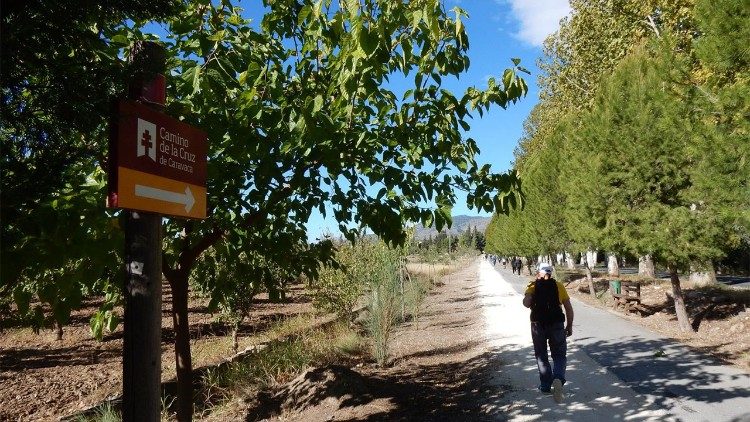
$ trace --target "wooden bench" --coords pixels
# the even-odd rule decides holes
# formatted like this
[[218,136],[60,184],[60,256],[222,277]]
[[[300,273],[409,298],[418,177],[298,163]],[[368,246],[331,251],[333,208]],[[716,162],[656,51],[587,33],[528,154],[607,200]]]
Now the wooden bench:
[[641,305],[641,289],[640,283],[627,281],[620,281],[620,292],[617,293],[614,286],[614,283],[610,282],[610,292],[614,300],[613,307],[618,310],[621,306],[627,315],[632,311],[636,312],[639,316],[642,315],[643,309]]

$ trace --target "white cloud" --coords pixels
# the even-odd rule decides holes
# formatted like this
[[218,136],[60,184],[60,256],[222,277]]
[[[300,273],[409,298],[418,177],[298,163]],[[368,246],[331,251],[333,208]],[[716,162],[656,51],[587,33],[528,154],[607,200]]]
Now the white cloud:
[[523,41],[535,46],[541,46],[546,37],[558,29],[560,20],[565,16],[569,14],[571,10],[570,5],[568,0],[495,0],[500,4],[505,6],[510,5],[512,10],[513,17],[518,21],[520,28],[514,35]]

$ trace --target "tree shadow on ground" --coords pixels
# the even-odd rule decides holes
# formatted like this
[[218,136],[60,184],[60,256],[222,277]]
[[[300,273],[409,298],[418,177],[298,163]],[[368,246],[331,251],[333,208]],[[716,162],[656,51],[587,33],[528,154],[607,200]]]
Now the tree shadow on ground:
[[30,369],[47,368],[62,366],[92,365],[100,362],[114,359],[118,359],[121,355],[121,351],[119,347],[109,348],[94,348],[87,346],[79,346],[63,347],[52,349],[24,348],[12,348],[4,349],[2,354],[0,354],[0,369],[17,372]]
[[590,357],[610,370],[636,392],[655,396],[657,405],[668,410],[676,406],[689,406],[684,400],[706,403],[718,404],[739,398],[750,399],[750,375],[725,365],[721,361],[675,341],[667,340],[656,340],[633,336],[615,341],[591,341],[587,338],[581,338],[576,340]]
[[[535,384],[536,372],[530,347],[504,346],[462,361],[427,365],[415,365],[406,360],[402,365],[383,370],[369,369],[356,370],[336,365],[312,369],[278,390],[260,395],[257,404],[246,411],[246,421],[254,421],[285,414],[305,417],[305,411],[333,402],[337,420],[384,421],[465,421],[506,420],[513,417],[547,420],[589,420],[593,412],[607,415],[610,420],[661,420],[692,412],[701,417],[711,416],[710,409],[721,409],[726,416],[715,420],[745,421],[750,414],[744,413],[742,405],[750,396],[750,375],[735,371],[723,371],[717,361],[671,341],[629,337],[618,341],[590,341],[586,338],[579,339],[584,345],[569,355],[568,377],[571,382],[568,397],[563,405],[556,405],[550,399],[522,387],[511,387],[508,376]],[[597,384],[586,381],[596,374],[578,372],[586,367],[581,360],[591,358],[605,366],[620,378],[611,391],[604,393],[597,391]],[[451,354],[468,345],[460,345],[449,349],[430,351],[433,356]],[[651,400],[634,402],[625,398],[633,396],[629,389],[648,396]]]
[[[120,359],[121,353],[120,345],[114,342],[123,338],[123,330],[119,330],[105,336],[102,343],[96,343],[92,339],[75,346],[47,348],[33,347],[20,347],[4,349],[0,357],[0,369],[11,371],[21,371],[31,369],[85,365],[90,365]],[[265,331],[282,319],[289,317],[288,313],[279,312],[260,315],[254,315],[248,319],[240,326],[239,335],[246,336]],[[205,322],[207,323],[191,324],[190,329],[191,340],[209,337],[229,336],[230,328],[228,324],[217,322]],[[162,347],[171,347],[174,341],[174,330],[170,327],[162,327]]]
[[456,353],[463,352],[482,345],[485,341],[481,340],[475,340],[470,342],[439,348],[426,350],[405,355],[397,359],[397,362],[404,361],[408,361],[416,358],[420,358],[438,356],[448,355]]
[[[508,397],[498,404],[508,418],[544,420],[679,420],[687,414],[694,414],[697,420],[748,420],[747,405],[750,394],[750,375],[729,367],[722,367],[715,359],[688,350],[675,342],[632,337],[615,341],[593,341],[589,338],[576,339],[573,347],[569,350],[566,392],[567,396],[563,404],[559,405],[532,390],[536,380],[536,369],[531,346],[512,345],[499,347],[494,353],[505,362],[498,373],[499,380],[509,377],[515,380],[529,379],[529,384],[509,393]],[[588,373],[591,358],[619,377],[613,382],[607,379],[595,380],[600,372]],[[640,401],[629,400],[632,396],[629,389],[644,395]]]
[[[713,291],[685,289],[683,295],[687,312],[693,329],[697,331],[703,321],[712,321],[725,320],[745,311],[750,304],[750,300],[741,295],[731,295],[731,292]],[[646,317],[661,312],[665,312],[671,315],[676,315],[673,300],[665,293],[664,301],[654,304],[646,304],[642,305],[642,316]]]
[[[393,368],[378,374],[357,371],[341,366],[328,366],[310,370],[275,394],[260,396],[260,406],[250,409],[246,416],[246,421],[255,421],[275,416],[282,412],[299,411],[317,406],[332,397],[337,400],[342,417],[336,420],[395,421],[485,421],[496,420],[500,415],[490,411],[480,403],[489,403],[502,397],[504,390],[488,383],[488,376],[495,370],[492,353],[485,353],[465,361],[422,366],[415,365]],[[355,417],[354,408],[361,408],[378,402],[376,413],[368,412],[367,416]]]

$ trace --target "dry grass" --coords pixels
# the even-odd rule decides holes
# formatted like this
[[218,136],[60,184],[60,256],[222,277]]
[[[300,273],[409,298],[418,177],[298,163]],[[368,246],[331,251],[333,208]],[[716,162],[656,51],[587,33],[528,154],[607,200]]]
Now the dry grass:
[[447,263],[435,263],[416,261],[414,256],[407,264],[406,267],[410,274],[417,276],[425,276],[435,281],[448,274],[455,272],[464,267],[465,267],[468,262],[475,258],[472,256],[466,256],[451,261]]
[[346,323],[338,321],[321,328],[308,329],[312,316],[291,317],[272,329],[272,335],[287,338],[282,341],[274,341],[265,348],[244,358],[223,367],[208,371],[202,381],[203,387],[199,393],[200,401],[204,407],[202,411],[204,417],[215,411],[221,412],[223,407],[233,398],[247,397],[253,392],[270,386],[282,384],[289,381],[311,366],[342,362],[363,354],[367,346],[367,341],[363,338]]

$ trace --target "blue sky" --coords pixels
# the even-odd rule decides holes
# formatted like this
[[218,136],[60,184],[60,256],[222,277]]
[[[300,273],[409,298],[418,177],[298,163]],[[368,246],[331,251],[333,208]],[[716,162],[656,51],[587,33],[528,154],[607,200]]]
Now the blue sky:
[[[528,96],[505,110],[498,107],[492,109],[481,118],[475,113],[474,119],[470,121],[471,129],[466,135],[476,140],[481,152],[477,158],[479,165],[491,164],[494,171],[503,172],[511,167],[514,149],[522,133],[523,123],[527,115],[538,100],[537,78],[539,73],[536,62],[542,53],[541,46],[544,39],[558,28],[559,20],[571,11],[567,0],[444,0],[447,10],[457,6],[465,10],[470,17],[463,19],[469,39],[469,53],[471,64],[468,71],[458,80],[444,80],[442,85],[460,97],[469,86],[486,87],[486,81],[490,76],[500,80],[503,71],[512,65],[511,58],[521,58],[521,65],[531,71],[531,75],[524,75],[529,88]],[[332,217],[324,218],[316,210],[308,223],[308,235],[311,241],[325,233],[338,234],[338,225]],[[238,3],[244,10],[243,14],[254,20],[253,24],[257,25],[263,16],[262,0],[245,0]],[[466,208],[465,194],[459,196],[453,211],[453,215],[490,215]],[[146,27],[146,31],[163,36],[164,29],[156,25]],[[398,87],[393,87],[393,91],[399,91]]]
[[[522,133],[524,120],[538,99],[537,77],[539,73],[536,62],[542,53],[541,46],[545,37],[556,30],[560,19],[570,12],[568,0],[445,0],[447,10],[457,6],[465,10],[470,17],[464,21],[470,44],[469,53],[471,64],[468,72],[461,76],[460,80],[444,81],[445,88],[461,94],[470,86],[485,87],[488,77],[495,77],[498,81],[504,70],[512,65],[511,57],[521,58],[521,65],[531,71],[531,75],[524,75],[530,90],[527,97],[504,110],[498,107],[492,109],[481,118],[476,113],[466,136],[474,138],[482,153],[476,158],[480,165],[491,164],[493,169],[498,172],[510,169],[513,158],[513,151]],[[326,219],[316,212],[308,224],[308,234],[311,241],[324,233],[338,234],[337,223],[330,217]],[[480,215],[486,216],[490,214],[466,208],[465,194],[459,196],[453,211],[454,215]]]
[[[511,167],[513,152],[522,133],[523,122],[538,99],[537,77],[539,73],[536,62],[541,55],[541,45],[545,37],[557,29],[559,20],[569,12],[568,0],[447,0],[448,7],[454,4],[468,11],[469,17],[465,22],[470,44],[469,54],[471,61],[469,71],[456,85],[456,90],[462,91],[469,85],[484,86],[488,77],[494,76],[499,80],[503,70],[511,65],[510,57],[521,58],[521,65],[531,71],[531,75],[523,75],[530,87],[527,97],[506,109],[495,108],[481,118],[476,114],[471,124],[471,130],[466,134],[476,140],[481,151],[477,161],[481,164],[490,163],[495,171],[505,171]],[[464,201],[458,201],[454,210],[455,215],[465,214],[476,215],[476,211],[469,211]]]

